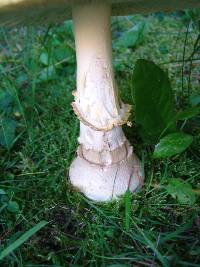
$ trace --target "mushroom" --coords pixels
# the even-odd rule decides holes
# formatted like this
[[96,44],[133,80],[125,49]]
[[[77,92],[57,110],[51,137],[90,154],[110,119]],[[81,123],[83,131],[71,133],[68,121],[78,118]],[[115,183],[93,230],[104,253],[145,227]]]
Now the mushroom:
[[80,121],[80,135],[78,139],[79,145],[76,157],[72,163],[69,172],[70,180],[73,186],[82,192],[89,198],[96,201],[107,201],[117,198],[122,195],[128,190],[132,192],[138,189],[143,183],[142,171],[140,161],[134,153],[132,147],[123,132],[122,125],[128,123],[128,118],[130,113],[131,107],[120,100],[114,75],[112,60],[110,21],[110,15],[122,15],[140,12],[147,12],[187,8],[200,7],[200,0],[178,0],[172,1],[164,0],[160,1],[154,0],[135,0],[131,1],[125,0],[78,0],[71,1],[67,0],[0,0],[0,25],[13,25],[27,23],[35,23],[60,21],[71,18],[71,13],[74,23],[77,63],[77,88],[74,94],[75,99],[72,105],[75,112]]

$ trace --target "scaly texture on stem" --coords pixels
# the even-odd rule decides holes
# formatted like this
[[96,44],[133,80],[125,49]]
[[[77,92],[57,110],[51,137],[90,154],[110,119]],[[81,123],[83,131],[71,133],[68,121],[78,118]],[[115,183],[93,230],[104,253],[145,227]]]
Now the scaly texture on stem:
[[89,198],[100,201],[110,200],[119,196],[126,192],[127,188],[133,191],[141,185],[141,174],[139,161],[133,153],[133,150],[125,136],[120,126],[127,122],[130,111],[130,106],[123,103],[119,98],[113,70],[112,61],[111,36],[110,27],[110,14],[111,10],[109,5],[93,3],[89,5],[78,5],[73,8],[73,14],[75,33],[75,37],[77,56],[77,89],[74,93],[75,101],[72,103],[74,110],[81,122],[80,127],[80,136],[78,140],[80,144],[77,157],[72,164],[70,170],[70,177],[72,184],[85,194]]
[[96,130],[111,130],[114,126],[118,126],[127,122],[131,106],[123,104],[118,98],[117,91],[117,86],[114,77],[112,62],[111,40],[110,25],[110,14],[111,10],[109,5],[103,4],[93,4],[89,5],[82,5],[76,6],[73,10],[73,15],[75,30],[75,34],[77,58],[77,91],[74,92],[75,100],[73,104],[74,110],[81,121]]

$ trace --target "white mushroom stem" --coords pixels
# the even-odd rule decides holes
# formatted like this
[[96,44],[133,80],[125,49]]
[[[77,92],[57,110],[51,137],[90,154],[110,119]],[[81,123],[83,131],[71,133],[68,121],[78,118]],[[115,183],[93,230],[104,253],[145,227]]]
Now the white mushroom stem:
[[126,138],[120,126],[127,122],[130,111],[130,106],[125,104],[120,101],[117,91],[117,86],[114,77],[112,62],[112,54],[110,24],[110,18],[111,10],[108,4],[93,3],[86,5],[77,5],[73,7],[73,15],[77,56],[77,90],[74,92],[75,100],[72,105],[76,114],[80,120],[80,136],[78,140],[80,145],[78,149],[78,156],[73,162],[70,169],[70,179],[73,185],[90,198],[97,201],[107,201],[116,198],[126,192],[127,189],[133,191],[141,185],[141,178],[140,163],[132,151],[133,150]]

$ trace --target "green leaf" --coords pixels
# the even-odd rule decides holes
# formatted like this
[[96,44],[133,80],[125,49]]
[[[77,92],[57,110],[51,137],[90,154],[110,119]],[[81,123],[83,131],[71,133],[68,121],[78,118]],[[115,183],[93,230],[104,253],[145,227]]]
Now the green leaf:
[[41,52],[40,59],[39,58],[40,62],[46,66],[50,65],[49,64],[49,57],[47,53],[45,52],[43,52],[42,54]]
[[124,47],[132,47],[136,46],[141,43],[144,39],[146,32],[147,26],[145,22],[141,22],[136,25],[128,31],[126,32],[119,38],[118,43],[120,45]]
[[13,99],[12,94],[11,96],[8,92],[1,90],[0,91],[0,111],[9,112],[11,111],[11,105],[13,101]]
[[20,211],[18,203],[15,201],[9,201],[7,206],[7,210],[12,213],[16,213],[15,214],[19,213],[19,209]]
[[20,246],[25,242],[32,236],[47,224],[49,222],[43,221],[41,221],[29,230],[26,232],[20,237],[10,245],[1,252],[0,253],[0,260],[2,260],[4,258]]
[[54,80],[56,77],[56,71],[53,65],[49,65],[51,66],[45,68],[42,70],[41,71],[39,74],[38,81],[41,82],[46,82],[52,80]]
[[198,105],[199,103],[200,105],[200,95],[193,95],[195,96],[191,96],[189,100],[191,105],[194,106]]
[[189,183],[185,182],[181,179],[174,179],[174,178],[170,180],[169,184],[165,187],[169,195],[170,194],[173,198],[177,199],[180,204],[185,204],[192,205],[195,203],[196,199],[196,197],[191,185]]
[[174,99],[172,91],[168,77],[166,73],[151,61],[141,59],[136,62],[135,69],[133,75],[133,93],[135,104],[135,115],[137,124],[138,124],[141,136],[147,143],[153,144],[157,143],[163,133],[167,134],[176,131],[176,122],[174,121],[175,113],[175,109],[173,101]]
[[9,237],[8,244],[10,245],[11,244],[19,238],[23,233],[22,231],[16,231],[18,232],[14,232],[14,234]]
[[200,113],[200,106],[194,106],[192,107],[191,107],[184,111],[179,112],[176,117],[177,120],[186,120],[192,118],[196,116]]
[[4,118],[0,120],[0,144],[9,150],[13,145],[14,144],[15,136],[16,125],[16,121],[13,120],[9,118]]
[[172,133],[174,134],[169,134],[160,140],[160,141],[155,147],[155,149],[153,155],[154,158],[167,158],[180,153],[182,152],[190,146],[193,140],[193,137],[190,135],[183,133]]
[[74,49],[70,47],[65,44],[65,45],[60,46],[55,49],[54,56],[56,61],[61,61],[65,59],[68,59],[69,64],[70,63],[74,63],[75,61],[75,53]]

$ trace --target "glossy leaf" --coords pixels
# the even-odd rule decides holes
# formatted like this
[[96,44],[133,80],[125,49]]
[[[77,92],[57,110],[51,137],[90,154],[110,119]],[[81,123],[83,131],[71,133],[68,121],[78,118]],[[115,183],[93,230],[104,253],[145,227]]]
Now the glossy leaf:
[[193,137],[190,135],[183,133],[179,132],[181,133],[177,133],[169,134],[162,138],[159,143],[155,146],[155,149],[153,155],[154,158],[167,158],[180,153],[182,152],[190,146],[193,140]]
[[135,104],[135,111],[136,121],[140,129],[140,132],[142,139],[148,143],[154,144],[157,143],[163,133],[165,134],[177,131],[176,130],[176,122],[174,121],[175,113],[175,109],[173,101],[174,98],[168,77],[166,73],[151,61],[143,60],[137,60],[135,68],[133,75],[133,93]]

